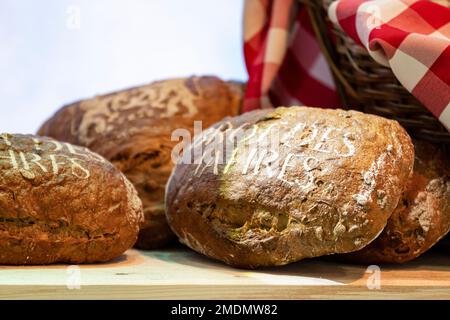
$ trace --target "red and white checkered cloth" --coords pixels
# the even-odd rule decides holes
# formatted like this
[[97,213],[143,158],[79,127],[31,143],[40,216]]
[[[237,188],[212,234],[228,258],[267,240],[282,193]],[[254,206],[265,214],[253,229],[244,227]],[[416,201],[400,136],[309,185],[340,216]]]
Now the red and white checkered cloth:
[[296,0],[246,0],[244,12],[244,54],[249,77],[244,103],[243,111],[249,111],[254,109],[285,105],[304,105],[324,107],[338,107],[339,103],[330,71],[316,40],[307,13]]
[[[408,90],[448,128],[450,128],[450,9],[429,1],[405,0],[338,0],[330,6],[329,13],[330,19],[344,30],[354,40],[367,48],[370,54],[377,62],[390,67],[403,86]],[[295,0],[247,0],[244,15],[244,50],[249,77],[249,81],[244,104],[244,111],[276,105],[302,104],[315,106],[334,107],[339,105],[329,71],[313,35],[306,12]]]
[[401,84],[410,92],[443,123],[450,130],[450,9],[430,1],[404,0],[338,0],[329,7],[329,16],[332,22],[339,26],[355,41],[365,47],[373,58],[381,64],[390,67]]

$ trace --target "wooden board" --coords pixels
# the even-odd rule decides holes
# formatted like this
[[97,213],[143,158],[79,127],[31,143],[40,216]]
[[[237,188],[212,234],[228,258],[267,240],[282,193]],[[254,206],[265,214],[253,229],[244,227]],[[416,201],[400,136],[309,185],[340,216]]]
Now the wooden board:
[[[331,299],[395,299],[399,298],[422,299],[450,299],[450,257],[437,253],[430,253],[410,263],[400,266],[382,266],[379,274],[364,266],[342,264],[316,259],[303,261],[282,267],[270,268],[254,271],[235,269],[208,259],[184,248],[173,248],[163,251],[145,251],[130,250],[120,258],[110,263],[79,266],[64,265],[16,267],[0,266],[0,298],[18,299],[281,299],[303,299],[308,298]],[[379,278],[380,289],[376,289],[376,278]]]

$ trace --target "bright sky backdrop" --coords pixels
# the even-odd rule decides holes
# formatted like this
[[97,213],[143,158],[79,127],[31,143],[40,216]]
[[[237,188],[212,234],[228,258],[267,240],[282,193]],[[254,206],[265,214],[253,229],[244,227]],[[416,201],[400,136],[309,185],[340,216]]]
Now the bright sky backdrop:
[[246,80],[246,75],[241,44],[243,0],[19,0],[0,0],[0,132],[17,133],[34,133],[43,121],[64,104],[95,95],[171,77],[208,74],[217,75],[225,79]]

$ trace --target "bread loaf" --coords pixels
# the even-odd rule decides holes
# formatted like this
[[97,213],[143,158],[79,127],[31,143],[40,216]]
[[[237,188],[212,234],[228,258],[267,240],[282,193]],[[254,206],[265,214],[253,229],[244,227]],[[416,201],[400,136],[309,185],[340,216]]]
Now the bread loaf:
[[197,138],[174,169],[167,186],[166,199],[168,223],[181,241],[196,251],[234,266],[249,268],[286,264],[300,259],[336,253],[352,252],[363,248],[380,234],[398,202],[412,171],[414,151],[410,138],[397,122],[359,112],[300,107],[292,107],[252,112],[220,122]]
[[220,120],[225,116],[238,114],[242,92],[241,84],[233,83],[226,83],[215,77],[193,77],[185,79],[175,79],[157,82],[147,85],[109,94],[78,102],[64,107],[46,122],[39,131],[39,135],[49,136],[60,140],[87,147],[108,159],[129,178],[136,188],[143,203],[145,218],[145,223],[142,228],[136,246],[145,249],[158,248],[174,237],[167,224],[164,213],[164,188],[173,166],[171,159],[172,148],[179,141],[172,141],[171,136],[174,129],[185,128],[192,132],[195,120],[201,121],[204,128]]
[[345,260],[353,262],[368,264],[393,263],[401,263],[409,261],[417,257],[426,251],[447,234],[450,228],[450,162],[447,156],[435,146],[423,141],[415,141],[415,161],[413,174],[398,206],[388,221],[387,225],[379,237],[360,251],[344,255]]
[[83,263],[105,261],[115,258],[133,246],[137,238],[139,226],[143,219],[142,205],[134,188],[124,175],[102,157],[83,148],[51,139],[27,135],[18,135],[2,134],[0,138],[0,264],[47,264],[60,262],[69,263]]

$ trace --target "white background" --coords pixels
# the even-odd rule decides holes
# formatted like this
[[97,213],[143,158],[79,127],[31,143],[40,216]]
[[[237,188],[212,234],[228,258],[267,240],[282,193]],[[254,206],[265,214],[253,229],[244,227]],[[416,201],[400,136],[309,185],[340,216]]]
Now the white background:
[[63,105],[80,99],[165,78],[206,74],[217,75],[225,79],[246,80],[242,48],[242,20],[243,0],[45,0],[0,0],[0,132],[17,133],[34,133],[43,121]]

